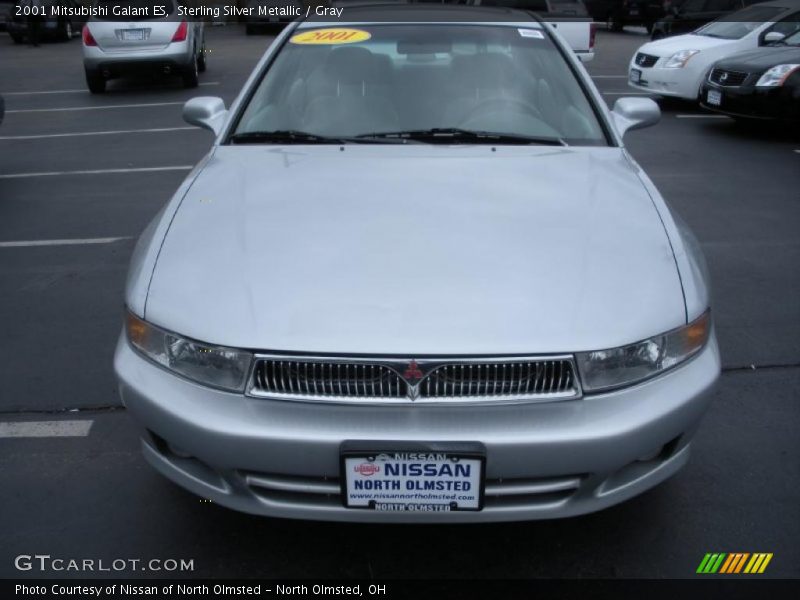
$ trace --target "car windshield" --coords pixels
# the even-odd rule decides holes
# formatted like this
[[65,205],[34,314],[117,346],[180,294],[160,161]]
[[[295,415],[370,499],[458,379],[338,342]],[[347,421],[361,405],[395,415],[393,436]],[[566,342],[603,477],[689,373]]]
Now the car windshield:
[[435,143],[553,143],[575,145],[608,145],[594,108],[563,55],[536,23],[527,28],[494,25],[380,24],[347,27],[300,29],[288,40],[252,95],[230,141],[269,141],[268,132],[281,132],[282,141],[324,143],[325,138],[386,142],[402,140]]
[[700,35],[725,39],[740,39],[758,28],[766,22],[772,21],[775,17],[786,10],[785,8],[755,5],[725,16],[698,29],[693,33]]
[[96,6],[106,9],[105,14],[93,16],[93,19],[101,21],[137,21],[159,19],[172,14],[175,8],[172,0],[96,0]]

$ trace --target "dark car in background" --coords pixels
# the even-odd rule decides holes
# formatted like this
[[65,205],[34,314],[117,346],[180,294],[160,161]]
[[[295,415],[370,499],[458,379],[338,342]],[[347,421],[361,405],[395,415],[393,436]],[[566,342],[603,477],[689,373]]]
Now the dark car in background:
[[701,103],[705,108],[732,116],[739,120],[766,119],[800,124],[800,31],[782,40],[757,49],[733,55],[715,63],[702,89]]
[[[85,16],[53,16],[50,7],[57,6],[67,10],[61,12],[70,12],[70,8],[76,10],[83,5],[77,0],[42,0],[42,6],[46,8],[46,15],[41,19],[40,34],[42,40],[48,39],[52,40],[67,41],[80,34],[81,30],[87,19]],[[28,39],[28,17],[16,15],[16,6],[22,4],[24,0],[15,0],[6,21],[6,29],[14,42],[19,44]]]
[[651,32],[651,38],[655,40],[674,35],[678,35],[691,32],[703,25],[730,13],[760,2],[765,0],[686,0],[679,4],[671,6],[664,17],[655,23]]
[[607,23],[608,29],[615,31],[621,31],[625,25],[638,25],[646,27],[649,33],[652,29],[654,24],[664,16],[668,8],[676,2],[674,0],[638,0],[583,0],[590,15],[595,21]]
[[13,8],[15,4],[14,0],[0,0],[0,30],[5,30],[7,21],[13,13]]

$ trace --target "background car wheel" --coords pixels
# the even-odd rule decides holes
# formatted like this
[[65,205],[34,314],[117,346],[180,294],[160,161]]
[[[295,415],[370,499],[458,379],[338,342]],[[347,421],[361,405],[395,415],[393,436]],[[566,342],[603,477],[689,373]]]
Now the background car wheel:
[[206,57],[206,53],[205,44],[203,44],[201,51],[198,58],[198,72],[205,72],[207,68]]
[[182,76],[184,88],[196,88],[199,84],[199,61],[197,55],[195,54],[191,65],[184,72]]
[[254,35],[257,33],[256,29],[253,25],[247,24],[245,29],[246,31],[246,35]]
[[654,22],[650,22],[645,24],[646,29],[648,33],[648,34],[652,34],[654,27]]
[[100,94],[106,92],[106,80],[99,72],[86,70],[88,71],[85,72],[87,85],[91,93],[96,94]]
[[618,32],[623,30],[624,24],[617,13],[609,13],[607,17],[607,29],[611,31]]
[[13,43],[17,44],[21,44],[23,41],[23,40],[22,36],[16,35],[11,35],[11,37],[13,41]]
[[64,21],[61,25],[59,31],[59,39],[62,41],[67,41],[71,40],[73,36],[73,32],[72,25],[69,21]]

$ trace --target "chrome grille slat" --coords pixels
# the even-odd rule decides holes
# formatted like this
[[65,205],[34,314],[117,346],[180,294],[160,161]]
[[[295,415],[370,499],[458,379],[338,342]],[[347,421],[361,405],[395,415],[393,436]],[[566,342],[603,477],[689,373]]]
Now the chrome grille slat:
[[[574,398],[582,396],[572,356],[518,358],[466,359],[390,359],[303,357],[291,357],[257,355],[248,393],[253,396],[286,399],[358,402],[463,402],[467,403],[541,401]],[[401,375],[411,370],[412,361],[414,372],[422,371],[421,380],[417,375],[410,383]]]

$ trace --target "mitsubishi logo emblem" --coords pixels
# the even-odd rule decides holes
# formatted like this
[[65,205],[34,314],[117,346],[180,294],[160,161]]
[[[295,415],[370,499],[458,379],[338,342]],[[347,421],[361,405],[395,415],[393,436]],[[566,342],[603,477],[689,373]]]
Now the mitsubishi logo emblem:
[[423,378],[423,373],[418,364],[414,359],[408,365],[405,371],[403,372],[403,376],[409,384],[413,385]]

